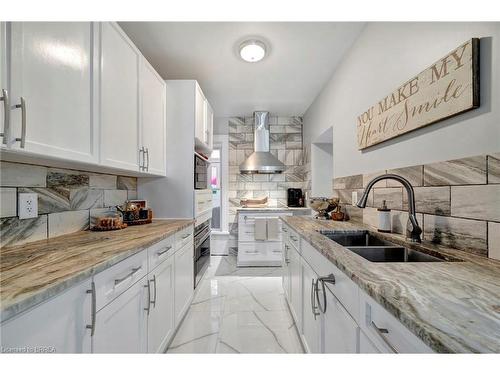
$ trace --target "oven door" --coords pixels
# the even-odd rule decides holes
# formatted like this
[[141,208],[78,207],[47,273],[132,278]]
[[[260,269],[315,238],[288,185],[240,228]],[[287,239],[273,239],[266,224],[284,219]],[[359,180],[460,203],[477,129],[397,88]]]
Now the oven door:
[[201,279],[209,264],[210,254],[210,221],[207,221],[208,224],[202,224],[200,230],[195,234],[194,243],[194,285],[196,289],[196,287]]

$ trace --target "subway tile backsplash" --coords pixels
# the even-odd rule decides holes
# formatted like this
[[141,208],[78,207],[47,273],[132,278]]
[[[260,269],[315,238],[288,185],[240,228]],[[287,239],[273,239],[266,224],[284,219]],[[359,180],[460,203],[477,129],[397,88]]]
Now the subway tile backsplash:
[[392,230],[396,233],[405,233],[408,204],[406,191],[395,181],[388,180],[376,183],[367,202],[367,209],[357,209],[351,201],[351,193],[358,190],[358,198],[363,190],[357,189],[360,180],[364,188],[376,176],[386,173],[395,173],[408,179],[414,187],[416,203],[417,218],[424,231],[423,236],[425,240],[496,259],[500,259],[500,177],[500,152],[492,154],[468,157],[461,159],[407,167],[358,175],[338,177],[332,181],[333,195],[339,197],[351,219],[359,220],[376,227],[378,223],[378,214],[376,208],[381,207],[383,200],[386,200],[387,206],[392,209]]
[[[124,203],[127,199],[137,199],[137,178],[72,170],[51,168],[41,166],[1,161],[1,174],[0,187],[1,209],[0,228],[1,246],[11,246],[88,229],[92,218],[114,210],[113,206]],[[38,218],[21,220],[17,218],[17,193],[38,193]]]

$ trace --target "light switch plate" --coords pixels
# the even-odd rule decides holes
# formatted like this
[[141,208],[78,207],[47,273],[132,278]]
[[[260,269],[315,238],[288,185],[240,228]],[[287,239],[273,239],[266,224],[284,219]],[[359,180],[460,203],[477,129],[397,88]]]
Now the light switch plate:
[[34,218],[38,216],[38,195],[35,193],[18,193],[18,215],[19,219],[23,219]]
[[356,205],[356,204],[358,201],[358,193],[357,191],[353,191],[352,194],[352,205]]

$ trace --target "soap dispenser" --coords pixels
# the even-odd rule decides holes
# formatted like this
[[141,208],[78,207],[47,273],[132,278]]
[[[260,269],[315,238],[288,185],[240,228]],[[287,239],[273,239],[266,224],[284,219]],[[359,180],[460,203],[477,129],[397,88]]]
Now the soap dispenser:
[[388,233],[391,232],[391,211],[388,207],[387,209],[386,200],[383,200],[382,207],[378,209],[379,216],[378,227],[378,231],[380,232],[384,232]]

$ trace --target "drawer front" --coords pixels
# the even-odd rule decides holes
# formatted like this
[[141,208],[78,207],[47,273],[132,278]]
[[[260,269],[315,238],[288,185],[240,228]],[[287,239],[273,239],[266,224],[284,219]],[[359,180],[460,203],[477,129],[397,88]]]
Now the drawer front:
[[242,260],[265,260],[267,255],[266,243],[262,242],[252,243],[253,242],[244,243],[238,242],[238,258]]
[[350,278],[341,271],[330,261],[303,239],[301,239],[302,256],[304,259],[320,277],[332,274],[335,276],[335,284],[326,284],[335,296],[341,303],[357,323],[359,320],[359,288]]
[[180,249],[188,243],[193,241],[193,227],[191,224],[190,226],[180,231],[175,234],[175,251],[179,250]]
[[148,250],[148,269],[150,273],[152,270],[175,252],[175,236],[173,235],[151,246]]
[[195,211],[196,215],[211,209],[212,207],[212,190],[208,189],[206,190],[196,190],[195,193]]
[[397,319],[388,312],[363,291],[360,291],[361,317],[360,327],[366,335],[381,352],[392,353],[432,353],[432,350],[421,340],[400,323]]
[[94,280],[96,289],[96,310],[99,310],[119,296],[147,274],[148,258],[148,250],[144,250],[139,253],[132,256],[101,272],[94,276]]

